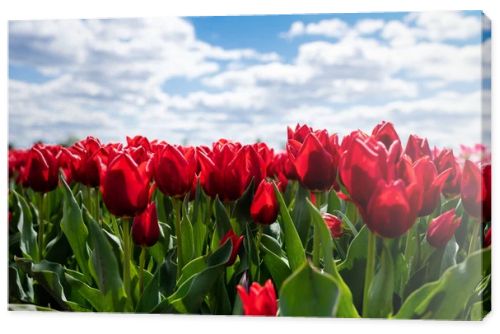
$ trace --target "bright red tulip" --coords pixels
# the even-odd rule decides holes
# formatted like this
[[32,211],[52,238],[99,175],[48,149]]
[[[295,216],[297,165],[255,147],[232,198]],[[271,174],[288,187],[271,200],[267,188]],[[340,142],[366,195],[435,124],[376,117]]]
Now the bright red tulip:
[[87,137],[87,138],[74,144],[71,148],[71,152],[76,156],[73,160],[73,164],[72,169],[74,180],[90,187],[98,187],[100,184],[100,175],[101,171],[105,166],[107,164],[108,154],[98,139],[91,137]]
[[339,148],[336,135],[329,137],[325,130],[325,132],[308,133],[298,152],[296,153],[290,148],[297,145],[293,140],[289,140],[288,150],[290,158],[293,164],[300,183],[310,190],[315,191],[323,191],[331,189],[336,183],[338,165],[340,157],[339,152]]
[[387,184],[381,180],[372,195],[366,210],[361,210],[365,223],[371,231],[385,238],[393,238],[401,236],[409,230],[416,220],[416,212],[419,206],[418,200],[421,198],[414,187],[405,187],[404,180],[398,180]]
[[427,157],[432,158],[432,153],[430,147],[426,138],[422,138],[416,135],[411,134],[409,137],[404,153],[409,156],[414,163],[418,160],[423,157]]
[[303,143],[305,139],[310,133],[314,132],[312,128],[304,124],[305,125],[296,124],[295,130],[293,130],[289,127],[287,127],[287,139],[290,140],[292,139],[300,143]]
[[250,207],[250,211],[252,218],[256,223],[268,225],[276,221],[278,213],[279,207],[277,199],[275,193],[273,183],[263,179],[257,188]]
[[123,216],[132,217],[144,211],[147,207],[150,184],[150,176],[146,169],[146,162],[139,165],[126,153],[119,153],[109,163],[105,171],[102,172],[101,179],[101,190],[104,203],[110,212],[116,216]]
[[452,197],[460,194],[461,170],[460,166],[453,155],[453,151],[448,149],[443,149],[435,156],[434,160],[438,173],[441,173],[448,169],[452,169],[448,176],[444,184],[442,191],[444,195],[448,197]]
[[251,286],[248,292],[246,290],[243,286],[239,285],[237,286],[237,290],[243,305],[244,314],[251,316],[276,316],[277,312],[277,306],[276,293],[273,284],[271,280],[267,280],[263,286],[254,281]]
[[241,244],[243,240],[243,236],[239,236],[235,234],[233,230],[229,230],[223,237],[220,241],[220,245],[221,245],[225,244],[229,239],[232,244],[232,249],[230,257],[227,263],[226,262],[226,266],[230,266],[234,264],[235,261],[239,251]]
[[58,185],[58,172],[59,164],[56,156],[49,147],[42,144],[37,144],[28,151],[26,158],[26,162],[20,179],[24,187],[31,187],[34,191],[45,193],[54,190]]
[[486,199],[487,194],[487,190],[485,186],[480,168],[475,164],[469,160],[466,160],[463,168],[461,184],[461,197],[464,208],[469,215],[473,217],[480,218],[484,215],[482,215],[483,204]]
[[455,232],[461,223],[461,217],[456,216],[454,208],[448,211],[433,219],[429,224],[427,232],[427,240],[429,244],[436,248],[444,247],[453,236]]
[[372,131],[372,137],[376,140],[383,143],[387,150],[393,145],[393,143],[397,142],[397,149],[400,153],[402,151],[402,147],[400,139],[392,123],[383,121],[376,125]]
[[156,206],[154,202],[150,202],[145,211],[136,216],[135,217],[132,225],[131,232],[134,243],[139,246],[146,247],[150,247],[154,245],[158,240],[160,235],[160,229],[157,216]]
[[442,188],[451,170],[452,169],[448,169],[438,175],[437,170],[434,164],[428,156],[424,156],[424,157],[416,161],[413,166],[418,182],[422,186],[423,192],[422,204],[417,215],[420,217],[429,215],[440,205]]
[[483,185],[485,190],[485,194],[483,198],[483,204],[482,202],[483,208],[483,221],[491,221],[491,164],[486,164],[482,166],[481,172],[483,181]]
[[267,176],[271,178],[275,178],[278,180],[278,184],[280,191],[284,192],[286,189],[288,183],[288,179],[286,175],[286,165],[288,162],[288,154],[285,152],[280,152],[274,156],[272,161],[269,165],[267,169]]
[[189,148],[177,147],[167,144],[163,148],[159,148],[152,161],[154,179],[160,190],[165,194],[169,196],[182,198],[192,189],[195,178],[197,164],[196,166],[195,152],[194,148]]
[[339,238],[343,235],[342,226],[342,221],[337,217],[331,214],[327,213],[322,213],[322,216],[325,223],[328,228],[329,228],[332,238]]

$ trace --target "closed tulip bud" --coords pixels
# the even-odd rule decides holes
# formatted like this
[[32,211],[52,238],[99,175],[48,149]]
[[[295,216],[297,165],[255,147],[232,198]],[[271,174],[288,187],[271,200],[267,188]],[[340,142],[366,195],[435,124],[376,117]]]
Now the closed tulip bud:
[[455,216],[455,211],[456,210],[452,209],[448,211],[433,219],[429,224],[427,232],[427,240],[432,247],[439,248],[444,247],[453,236],[455,232],[461,224],[461,217]]
[[438,175],[436,168],[434,164],[429,157],[425,156],[415,162],[413,166],[417,179],[418,184],[422,187],[423,191],[422,204],[417,215],[420,217],[429,215],[440,205],[441,199],[441,193],[444,183],[452,169],[448,169]]
[[239,285],[237,286],[237,290],[242,303],[244,314],[250,316],[276,316],[277,312],[277,304],[276,293],[272,282],[269,278],[262,287],[258,282],[252,283],[248,292],[246,290],[243,286]]
[[192,148],[188,148],[176,147],[168,144],[157,151],[152,163],[154,179],[160,191],[169,196],[182,198],[192,189],[196,173],[196,167],[195,150]]
[[404,152],[407,155],[415,162],[423,157],[427,157],[432,158],[432,153],[430,147],[426,138],[422,138],[416,135],[410,135]]
[[26,156],[26,163],[22,172],[21,179],[23,186],[30,188],[37,192],[45,193],[54,190],[58,185],[58,172],[59,164],[55,154],[51,150],[49,147],[41,144],[37,144],[29,150]]
[[223,237],[220,241],[220,245],[222,245],[230,241],[232,244],[232,249],[230,257],[227,263],[226,262],[226,266],[230,266],[234,264],[235,261],[239,251],[241,244],[243,240],[243,236],[239,236],[235,234],[233,230],[229,230]]
[[158,223],[156,207],[155,203],[151,202],[147,207],[146,210],[141,213],[134,218],[131,230],[132,237],[135,244],[139,246],[146,247],[150,247],[154,245],[158,240],[160,235],[159,223]]
[[372,137],[376,140],[383,143],[387,150],[393,145],[393,143],[397,142],[399,153],[402,149],[399,136],[396,131],[392,123],[383,121],[376,125],[372,132]]
[[322,213],[322,216],[325,223],[328,228],[329,228],[332,238],[339,238],[343,235],[342,226],[342,221],[337,217],[331,214],[327,213]]
[[250,208],[250,212],[253,220],[257,223],[266,225],[271,224],[276,221],[277,216],[279,208],[277,199],[275,194],[274,187],[272,183],[266,180],[262,180],[257,189],[253,198]]
[[118,153],[103,172],[101,176],[101,189],[103,201],[110,212],[116,216],[123,217],[121,216],[133,217],[146,209],[148,202],[150,183],[149,175],[146,169],[146,162],[139,165],[126,153]]
[[76,156],[73,160],[73,164],[72,168],[74,180],[90,187],[98,187],[100,184],[100,173],[107,163],[108,158],[108,154],[97,138],[87,137],[87,138],[74,144],[70,149],[72,153]]
[[482,205],[486,195],[486,191],[481,172],[478,166],[469,160],[466,160],[463,169],[461,185],[461,197],[464,208],[469,215],[480,219],[482,215]]

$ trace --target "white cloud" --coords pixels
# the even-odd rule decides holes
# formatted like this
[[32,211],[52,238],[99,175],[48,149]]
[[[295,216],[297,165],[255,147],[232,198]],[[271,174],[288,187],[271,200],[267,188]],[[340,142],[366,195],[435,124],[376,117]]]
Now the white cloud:
[[318,22],[305,24],[301,21],[297,21],[292,24],[289,30],[281,35],[282,37],[289,38],[294,38],[299,36],[308,35],[319,35],[334,38],[339,38],[345,35],[348,31],[348,26],[344,21],[335,18],[333,19],[322,20]]
[[384,20],[378,19],[365,19],[358,21],[355,26],[356,31],[360,34],[363,35],[367,35],[372,34],[378,31],[384,27]]

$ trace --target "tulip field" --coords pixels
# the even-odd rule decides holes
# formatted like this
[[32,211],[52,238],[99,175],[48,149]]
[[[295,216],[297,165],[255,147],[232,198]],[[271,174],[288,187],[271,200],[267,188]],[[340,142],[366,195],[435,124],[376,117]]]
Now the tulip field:
[[303,125],[288,129],[285,151],[276,151],[263,142],[247,144],[221,139],[208,146],[183,146],[139,136],[127,138],[126,143],[104,143],[90,136],[69,146],[38,143],[27,149],[9,149],[9,165],[9,310],[194,314],[260,316],[286,316],[359,318],[480,320],[491,310],[491,163],[485,148],[480,145],[457,152],[445,147],[431,147],[426,138],[415,135],[401,139],[392,123],[380,122],[369,134],[358,129],[344,136]]

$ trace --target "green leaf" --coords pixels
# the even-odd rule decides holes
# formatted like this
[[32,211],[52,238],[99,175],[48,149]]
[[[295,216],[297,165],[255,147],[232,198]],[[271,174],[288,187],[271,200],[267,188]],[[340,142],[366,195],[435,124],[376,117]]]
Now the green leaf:
[[96,311],[101,312],[110,312],[115,311],[110,304],[106,303],[105,297],[100,290],[91,287],[84,282],[78,279],[72,275],[66,272],[65,277],[72,290],[72,293],[77,293],[89,303]]
[[309,265],[307,261],[284,282],[279,294],[280,316],[304,316],[327,317],[335,316],[338,302],[339,292],[336,282],[330,275],[320,272]]
[[180,223],[181,231],[180,236],[182,239],[182,255],[183,259],[182,259],[181,263],[188,263],[193,258],[194,254],[194,244],[193,229],[191,223],[187,214],[184,214]]
[[[163,264],[159,266],[153,277],[147,285],[145,286],[144,291],[138,302],[136,308],[136,312],[147,313],[151,312],[159,305],[161,300],[160,291],[161,281],[166,278],[165,274],[169,269],[168,258]],[[174,273],[174,278],[175,276],[175,270]]]
[[46,307],[30,304],[9,304],[8,306],[8,310],[11,311],[41,311],[45,312],[50,311],[56,311],[56,310]]
[[288,261],[267,248],[262,242],[260,247],[264,254],[263,260],[265,265],[267,269],[271,275],[276,286],[278,290],[281,288],[283,282],[290,276],[291,272],[290,267],[289,269]]
[[33,227],[33,219],[31,211],[29,205],[23,197],[13,190],[12,191],[15,196],[16,202],[19,212],[19,219],[17,224],[20,234],[20,248],[24,256],[35,260],[39,260],[39,252],[37,244],[37,234]]
[[232,243],[228,242],[225,243],[211,255],[207,259],[207,268],[202,271],[195,274],[185,281],[172,295],[168,297],[168,301],[179,313],[195,313],[199,312],[203,300],[207,294],[211,291],[219,276],[223,274],[225,267],[225,265],[229,259],[232,248]]
[[306,201],[309,197],[309,191],[299,183],[297,192],[296,193],[295,202],[293,210],[291,216],[296,228],[298,234],[301,240],[303,245],[306,245],[308,238],[309,230],[311,223],[310,215],[307,206],[307,201]]
[[[219,198],[216,198],[215,203],[215,209],[216,227],[218,238],[221,239],[228,231],[232,229],[232,228],[228,214],[224,205],[220,200]],[[239,231],[235,231],[239,236]]]
[[275,193],[278,200],[281,218],[281,226],[284,236],[285,249],[288,257],[290,268],[294,271],[301,267],[306,261],[305,251],[302,243],[283,198],[279,190],[274,183]]
[[368,308],[367,317],[374,318],[384,318],[388,316],[392,313],[393,309],[394,276],[394,268],[391,253],[386,244],[384,242],[379,270],[378,270],[370,284],[368,295]]
[[324,260],[325,272],[329,273],[336,280],[339,290],[340,295],[339,300],[338,312],[337,316],[349,318],[360,317],[353,303],[353,299],[352,294],[348,286],[338,272],[336,264],[333,255],[333,242],[331,234],[324,221],[318,209],[308,200],[308,204],[314,227],[314,233],[319,233],[319,240],[321,244]]
[[63,186],[64,193],[63,216],[61,223],[61,228],[67,239],[72,249],[80,269],[85,273],[89,273],[88,266],[88,259],[89,259],[86,242],[88,235],[88,230],[84,223],[81,210],[71,190],[64,179],[61,174],[60,179]]
[[467,314],[464,311],[469,299],[475,294],[475,289],[482,280],[484,275],[490,271],[491,259],[491,249],[484,249],[472,254],[462,262],[447,269],[440,279],[437,281],[426,284],[414,292],[408,297],[395,317],[399,319],[439,319],[448,320],[459,319],[464,320],[462,314]]
[[90,230],[90,239],[92,247],[91,263],[96,276],[95,279],[98,286],[103,295],[112,305],[106,305],[106,311],[112,310],[117,311],[122,310],[123,300],[125,297],[125,293],[122,280],[120,274],[120,270],[117,259],[109,242],[106,236],[101,228],[90,215],[86,209],[84,209],[85,218]]

